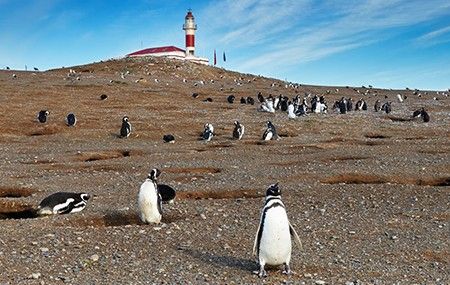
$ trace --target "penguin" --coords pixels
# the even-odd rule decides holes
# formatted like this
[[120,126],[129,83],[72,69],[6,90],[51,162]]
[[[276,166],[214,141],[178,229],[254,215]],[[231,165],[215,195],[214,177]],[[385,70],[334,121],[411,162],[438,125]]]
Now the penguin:
[[175,143],[175,138],[174,136],[170,134],[167,134],[163,136],[163,141],[166,143]]
[[202,139],[208,142],[211,140],[214,135],[214,129],[212,125],[213,124],[206,123],[204,126],[204,130],[202,134]]
[[386,114],[389,114],[392,110],[391,106],[391,102],[386,102],[382,105],[381,110],[385,111]]
[[203,102],[213,102],[213,99],[209,97],[205,99],[204,98]]
[[173,203],[176,196],[176,192],[175,189],[174,189],[168,185],[162,184],[157,184],[157,188],[159,193],[160,194],[162,203]]
[[194,98],[196,98],[200,95],[197,93],[193,93],[192,96]]
[[38,207],[36,212],[38,216],[50,215],[57,214],[65,214],[79,212],[85,208],[90,197],[88,193],[59,192],[52,194],[41,201]]
[[269,121],[267,123],[267,127],[264,133],[262,138],[264,141],[268,141],[273,139],[274,138],[278,138],[278,136],[275,127],[272,123],[273,122]]
[[46,123],[49,113],[49,111],[47,110],[41,110],[38,114],[38,121],[41,123]]
[[244,134],[245,129],[244,125],[240,124],[239,121],[236,120],[234,123],[235,127],[233,131],[233,138],[239,140],[241,140]]
[[233,102],[234,104],[235,96],[233,95],[229,95],[227,98],[228,103],[232,104]]
[[280,108],[283,112],[287,112],[289,103],[288,101],[289,101],[287,97],[283,97],[280,102]]
[[130,125],[128,116],[124,116],[122,120],[122,125],[120,131],[120,137],[124,138],[129,137],[129,136],[131,132],[131,123]]
[[348,103],[346,99],[344,98],[346,97],[342,97],[340,101],[338,101],[338,105],[340,113],[342,114],[346,114],[347,112],[347,103]]
[[279,190],[278,183],[269,186],[266,192],[265,203],[261,213],[261,218],[254,242],[253,252],[257,257],[259,265],[259,271],[254,272],[261,278],[267,276],[265,269],[265,265],[277,266],[284,265],[283,274],[291,275],[290,265],[291,253],[292,249],[291,238],[292,235],[302,250],[302,244],[298,235],[290,223],[288,219],[285,207],[281,199],[281,191]]
[[150,171],[146,180],[142,184],[139,191],[138,198],[138,206],[139,214],[140,218],[143,223],[160,223],[162,216],[162,199],[157,186],[157,179],[161,173],[160,170],[155,168]]
[[421,115],[424,122],[428,122],[430,121],[430,117],[428,113],[426,112],[424,108],[422,108],[422,110]]
[[103,93],[100,97],[100,100],[106,100],[108,97],[108,95],[104,94]]
[[423,107],[421,109],[414,111],[412,116],[413,118],[417,118],[421,117],[423,121],[424,122],[428,122],[430,121],[430,117],[428,113],[427,113]]
[[247,100],[247,104],[254,105],[255,102],[253,98],[249,96],[248,98],[247,96],[246,102]]
[[242,104],[246,104],[246,99],[243,97],[241,97],[240,102]]
[[374,107],[375,112],[379,112],[381,109],[381,104],[380,100],[376,100]]
[[258,92],[257,97],[259,102],[262,103],[265,101],[265,100],[261,92]]
[[294,112],[294,107],[293,103],[289,101],[288,106],[288,111],[287,109],[288,114],[288,118],[290,119],[294,119],[296,118],[296,114]]
[[66,118],[66,124],[67,126],[71,126],[71,127],[76,125],[77,121],[77,120],[74,114],[73,113],[69,113]]
[[352,98],[348,98],[347,103],[347,112],[348,112],[353,110],[353,102]]

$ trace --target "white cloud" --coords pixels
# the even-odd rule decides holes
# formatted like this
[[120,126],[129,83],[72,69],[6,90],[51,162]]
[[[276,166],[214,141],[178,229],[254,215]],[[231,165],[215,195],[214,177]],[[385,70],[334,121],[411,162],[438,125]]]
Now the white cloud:
[[[398,28],[412,26],[446,15],[450,15],[450,2],[446,0],[433,0],[427,1],[411,0],[328,1],[322,4],[306,0],[295,1],[283,0],[248,0],[238,2],[229,0],[207,8],[201,15],[206,18],[209,25],[206,29],[207,37],[214,45],[232,46],[235,52],[242,55],[239,59],[240,63],[232,67],[239,70],[253,72],[266,68],[268,64],[273,68],[290,66],[309,61],[317,60],[330,55],[368,45],[386,39],[391,33],[395,35]],[[427,37],[436,37],[449,31],[443,29]],[[247,51],[252,50],[251,57]]]

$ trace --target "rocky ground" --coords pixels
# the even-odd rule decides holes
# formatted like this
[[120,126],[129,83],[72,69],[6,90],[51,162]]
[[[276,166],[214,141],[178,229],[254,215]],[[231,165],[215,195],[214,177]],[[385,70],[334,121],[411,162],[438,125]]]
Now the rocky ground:
[[[296,88],[278,80],[231,72],[216,68],[166,60],[115,60],[71,68],[76,72],[69,75],[69,68],[40,72],[0,71],[0,100],[2,107],[0,126],[0,228],[0,284],[369,284],[449,284],[450,154],[449,132],[450,118],[450,101],[442,93],[408,90],[386,90],[371,88],[300,86]],[[252,249],[265,191],[273,182],[279,182],[290,220],[303,240],[303,251],[294,245],[292,260],[293,276],[285,276],[276,268],[269,271],[266,279],[260,279],[251,273],[258,268]],[[362,97],[369,103],[369,110],[341,115],[331,111],[327,114],[313,114],[290,121],[280,110],[274,114],[256,112],[257,106],[239,104],[240,97],[255,96],[260,91],[265,95],[325,94],[329,106],[343,95],[357,100]],[[162,170],[160,181],[176,188],[178,195],[174,204],[164,205],[163,223],[158,225],[142,225],[136,215],[137,191],[150,169],[156,167]],[[93,196],[85,210],[80,213],[50,217],[32,218],[30,212],[45,196],[58,191],[88,192]],[[281,140],[262,143],[261,137],[268,119],[278,128]],[[205,122],[214,124],[216,135],[209,143],[197,140]],[[376,99],[393,102],[393,112],[389,115],[374,112],[372,107]],[[118,137],[123,115],[129,116],[134,131],[127,140]],[[431,122],[405,120],[419,107],[426,107],[431,117]],[[230,139],[235,119],[246,125],[246,132],[241,142]],[[50,110],[49,122],[42,124],[36,122],[36,113],[42,109]],[[79,121],[75,128],[66,127],[64,117],[74,111]],[[161,137],[168,132],[176,136],[176,144],[165,144]],[[397,93],[408,96],[402,104],[395,100]],[[230,105],[225,98],[234,94],[238,101]],[[99,100],[102,94],[109,95],[107,100]]]

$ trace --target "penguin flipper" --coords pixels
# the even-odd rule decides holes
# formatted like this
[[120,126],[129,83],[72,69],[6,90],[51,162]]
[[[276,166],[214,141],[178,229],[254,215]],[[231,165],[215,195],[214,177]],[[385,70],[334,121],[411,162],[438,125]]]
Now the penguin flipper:
[[257,238],[261,236],[261,233],[260,233],[262,230],[261,226],[261,222],[260,221],[258,228],[258,229],[255,236],[254,244],[252,254],[255,255],[256,255],[259,247],[259,238]]
[[158,192],[157,203],[158,211],[162,216],[162,201],[161,194]]
[[300,250],[304,250],[303,249],[302,243],[297,233],[293,227],[290,223],[289,221],[289,227],[291,236],[293,236],[295,241],[296,241],[300,248]]

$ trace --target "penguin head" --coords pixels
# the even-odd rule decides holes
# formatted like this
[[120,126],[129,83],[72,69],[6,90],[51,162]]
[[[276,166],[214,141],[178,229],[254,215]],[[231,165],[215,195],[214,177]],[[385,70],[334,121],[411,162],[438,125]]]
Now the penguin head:
[[128,116],[124,116],[122,120],[124,122],[128,122],[129,119]]
[[273,196],[281,196],[281,191],[279,190],[278,183],[270,185],[266,192],[266,197]]
[[90,194],[86,193],[81,193],[80,196],[83,201],[88,201],[90,198],[91,197]]
[[152,181],[156,181],[159,176],[160,176],[161,172],[159,169],[153,168],[155,169],[152,169],[148,175],[148,178],[152,180]]
[[236,127],[239,127],[240,125],[239,121],[236,120],[234,123]]

